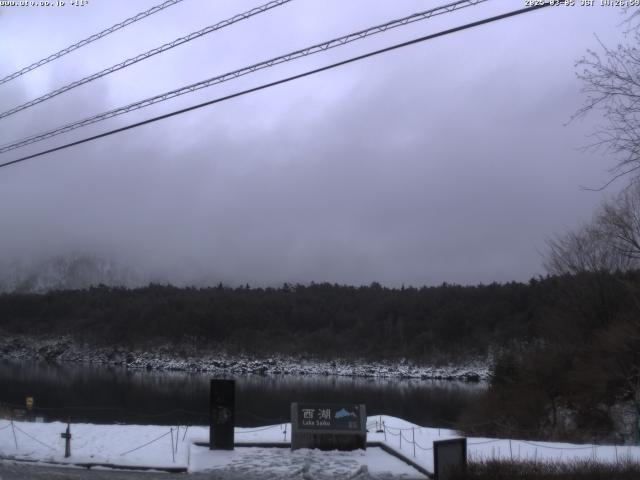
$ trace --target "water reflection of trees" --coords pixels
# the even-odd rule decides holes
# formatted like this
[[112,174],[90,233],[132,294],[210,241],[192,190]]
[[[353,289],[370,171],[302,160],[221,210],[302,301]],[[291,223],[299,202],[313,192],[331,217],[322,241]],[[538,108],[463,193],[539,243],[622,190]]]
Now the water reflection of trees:
[[[25,395],[35,396],[36,411],[49,418],[62,419],[72,415],[73,421],[182,424],[207,423],[210,374],[175,372],[134,371],[116,367],[83,366],[30,363],[5,362],[0,364],[0,402],[23,405]],[[484,390],[484,384],[469,384],[461,382],[381,379],[326,376],[275,376],[246,375],[236,377],[238,423],[247,427],[269,423],[267,419],[288,419],[291,401],[366,403],[369,415],[386,414],[405,418],[419,424],[444,426],[456,420],[462,410]]]

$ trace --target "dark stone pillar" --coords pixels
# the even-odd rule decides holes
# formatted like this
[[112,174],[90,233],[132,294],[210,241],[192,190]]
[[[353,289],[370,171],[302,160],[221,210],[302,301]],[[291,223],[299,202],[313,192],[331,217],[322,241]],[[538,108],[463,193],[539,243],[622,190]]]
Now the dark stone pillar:
[[234,450],[235,409],[235,380],[217,379],[212,379],[210,385],[210,449]]

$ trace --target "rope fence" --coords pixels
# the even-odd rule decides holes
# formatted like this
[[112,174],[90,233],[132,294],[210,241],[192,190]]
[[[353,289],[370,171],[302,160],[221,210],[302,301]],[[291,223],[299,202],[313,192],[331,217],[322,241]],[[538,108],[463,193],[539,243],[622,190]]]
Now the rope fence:
[[383,422],[386,428],[398,431],[406,431],[416,429],[426,428],[424,427],[404,427],[406,428],[394,427],[390,426]]
[[[527,458],[532,454],[534,459],[538,459],[538,449],[564,452],[591,450],[593,459],[597,458],[598,448],[609,447],[615,449],[616,463],[618,459],[618,445],[605,446],[592,444],[586,445],[557,446],[525,440],[501,439],[496,438],[472,441],[468,442],[469,447],[475,447],[498,443],[505,443],[489,450],[481,450],[470,453],[470,457],[477,456],[482,457],[488,455],[509,458]],[[417,450],[427,453],[434,450],[433,445],[428,446],[436,428],[415,426],[399,426],[387,425],[380,415],[380,420],[371,421],[366,424],[367,429],[375,427],[377,433],[383,433],[385,443],[392,438],[387,439],[387,434],[398,439],[396,446],[401,451],[413,450],[413,456],[417,457]],[[178,425],[153,439],[119,454],[124,456],[149,446],[170,435],[172,457],[174,462],[177,453],[181,434],[184,443],[190,425]],[[279,428],[284,434],[286,441],[288,420],[262,417],[246,410],[238,413],[280,423],[262,427],[236,430],[236,435],[250,434]],[[15,432],[52,451],[56,449],[18,426],[13,420],[0,426],[0,431],[12,429],[16,450],[18,450],[19,436]],[[169,412],[149,414],[145,416],[157,416],[166,415],[173,412],[187,412],[202,415],[202,413],[183,409],[175,409]],[[416,430],[420,435],[427,434],[426,446],[416,440]],[[521,448],[524,444],[534,449],[527,449],[521,454]],[[117,410],[117,407],[107,407],[112,410]],[[88,407],[88,409],[99,409],[99,407]],[[440,428],[437,435],[440,436]],[[600,450],[601,456],[604,450]]]
[[415,442],[415,446],[424,451],[429,451],[433,450],[433,447],[425,447],[421,446],[418,442]]
[[[148,446],[172,434],[172,451],[177,454],[180,430],[181,426],[179,426],[170,428],[170,430],[157,437],[134,448],[121,453],[118,455],[123,456]],[[16,430],[30,438],[32,440],[52,450],[56,449],[34,437],[17,426],[12,422],[0,428],[2,430],[12,427]],[[236,434],[246,434],[275,429],[275,428],[282,429],[282,425],[272,425],[270,426],[247,430],[237,431]],[[182,442],[185,442],[186,436],[189,426],[183,426],[184,432],[183,430]],[[175,441],[173,438],[174,430],[175,432]]]
[[595,445],[593,445],[581,447],[555,447],[547,445],[542,445],[527,441],[523,440],[517,440],[519,441],[526,444],[539,448],[544,448],[558,450],[577,450],[592,449],[598,447]]
[[[87,411],[122,412],[129,418],[158,418],[185,415],[203,419],[208,418],[208,412],[177,408],[163,412],[152,413],[131,411],[126,407],[96,406],[74,406],[69,405],[60,407],[40,406],[34,407],[31,411],[32,413],[61,412],[61,418],[67,418],[71,412]],[[445,427],[430,427],[434,428],[443,428],[465,432],[468,436],[475,433],[467,431],[474,428],[493,425],[502,428],[506,435],[512,433],[535,436],[539,431],[508,426],[494,420],[464,424],[438,418],[432,418],[430,423],[438,425],[445,425]],[[255,420],[272,424],[290,423],[290,419],[282,417],[268,417],[244,410],[237,410],[235,415],[249,417]],[[407,431],[425,427],[398,427],[387,425],[388,432]],[[6,402],[0,402],[0,407],[9,407],[25,411],[25,406]],[[609,430],[589,430],[589,434],[596,435],[611,435]],[[378,421],[367,422],[367,428],[380,425]]]
[[[509,450],[505,450],[512,460],[516,457],[522,459],[520,449],[521,445],[528,445],[535,448],[533,452],[534,458],[538,459],[538,449],[545,449],[557,451],[568,451],[591,450],[593,459],[597,459],[597,451],[599,447],[605,447],[607,446],[593,444],[584,446],[556,446],[533,442],[525,440],[499,439],[489,439],[467,442],[468,446],[478,446],[491,444],[508,442],[508,445],[503,445]],[[416,448],[425,452],[433,451],[433,446],[427,447],[415,440],[415,431],[429,430],[425,427],[402,427],[390,426],[381,420],[380,423],[375,422],[376,426],[381,425],[383,429],[378,432],[384,433],[386,443],[388,434],[393,437],[398,437],[398,446],[399,450],[403,451],[403,442],[405,447],[413,448],[413,456],[416,457]],[[614,449],[616,461],[618,461],[618,446],[614,444],[610,446]],[[495,447],[491,447],[492,452],[490,456],[495,457],[496,453]],[[518,446],[517,455],[514,455],[514,443]],[[404,432],[412,431],[411,439]],[[497,449],[498,456],[500,457],[500,445]],[[476,453],[482,457],[482,453],[478,452]]]
[[[166,432],[153,439],[119,454],[119,456],[124,456],[144,448],[157,442],[170,435],[171,437],[171,450],[173,461],[175,463],[175,455],[178,451],[180,433],[183,433],[181,442],[185,442],[189,425],[183,426],[179,425],[176,427],[172,427]],[[15,449],[19,450],[19,445],[17,432],[22,435],[44,447],[52,451],[56,451],[57,449],[37,438],[33,435],[21,428],[12,420],[5,425],[0,426],[0,431],[6,430],[11,428],[12,430]],[[280,424],[269,427],[251,430],[237,433],[248,433],[265,430],[273,428],[279,428]],[[181,432],[181,427],[184,431]]]
[[236,430],[235,434],[240,434],[251,433],[268,430],[276,428],[281,428],[281,425],[273,425],[265,427],[261,428],[249,430],[237,431]]
[[23,430],[14,424],[14,422],[11,422],[11,425],[14,429],[23,434],[32,440],[45,447],[55,451],[55,448],[39,440]]
[[492,439],[490,440],[483,441],[477,442],[468,442],[468,445],[480,445],[494,443],[502,441],[501,439]]
[[172,429],[167,432],[156,438],[144,444],[127,451],[120,454],[118,455],[123,456],[133,452],[141,449],[156,442],[165,437],[173,433]]

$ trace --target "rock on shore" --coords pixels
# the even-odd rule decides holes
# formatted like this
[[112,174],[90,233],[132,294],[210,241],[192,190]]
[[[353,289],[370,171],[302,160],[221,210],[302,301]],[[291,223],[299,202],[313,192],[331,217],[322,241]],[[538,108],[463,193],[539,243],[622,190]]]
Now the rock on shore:
[[134,369],[240,374],[331,375],[382,378],[415,378],[441,380],[481,381],[489,379],[489,361],[477,360],[458,365],[433,366],[416,364],[406,360],[373,362],[364,360],[352,360],[338,359],[329,361],[320,359],[274,355],[260,358],[243,355],[235,355],[224,352],[198,351],[167,345],[160,345],[147,349],[128,349],[115,346],[98,346],[80,343],[69,337],[3,336],[0,340],[0,359],[116,365]]

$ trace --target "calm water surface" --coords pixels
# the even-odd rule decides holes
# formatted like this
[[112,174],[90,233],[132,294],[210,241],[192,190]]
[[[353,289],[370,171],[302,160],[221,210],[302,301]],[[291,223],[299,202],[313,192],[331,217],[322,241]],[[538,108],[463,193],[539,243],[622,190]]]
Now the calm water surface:
[[[25,396],[34,396],[34,415],[41,416],[48,420],[66,420],[99,423],[208,424],[208,402],[210,374],[142,371],[113,367],[0,361],[0,404],[7,406],[24,408]],[[448,381],[370,379],[326,376],[276,376],[245,375],[227,378],[236,378],[237,425],[249,427],[289,421],[290,402],[349,402],[366,404],[368,415],[385,414],[400,417],[421,425],[446,427],[456,420],[459,414],[484,391],[487,385]]]

